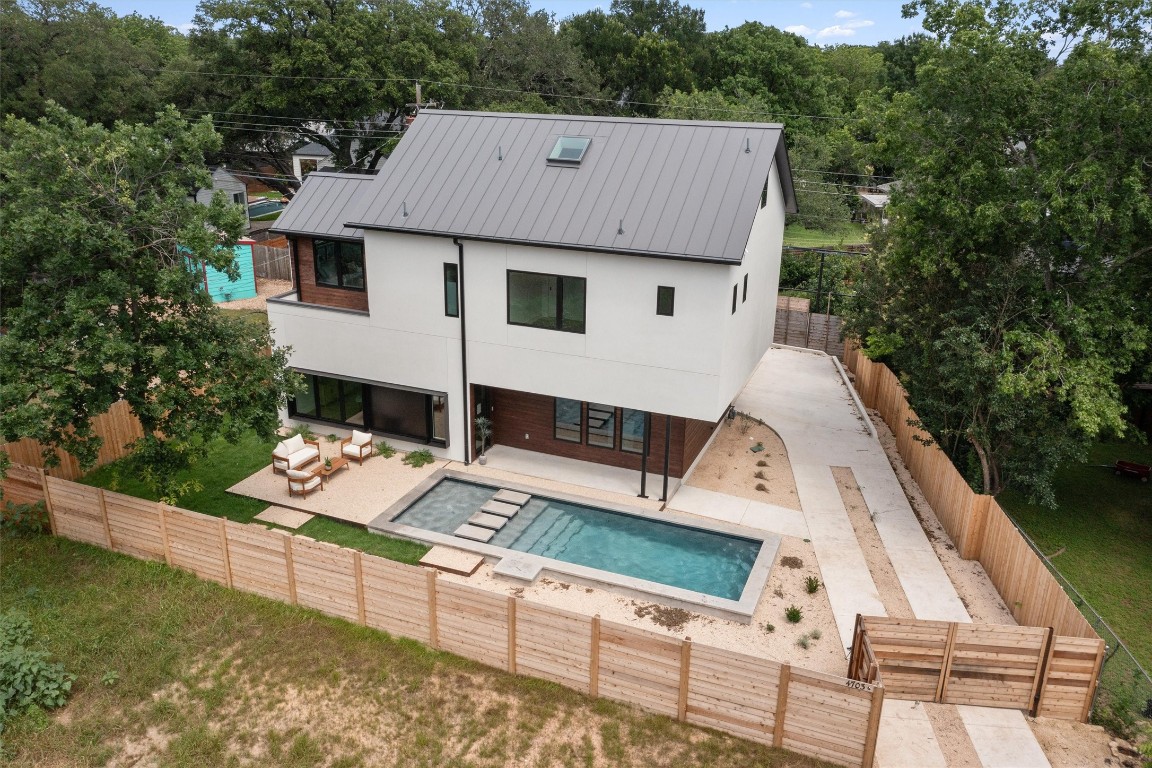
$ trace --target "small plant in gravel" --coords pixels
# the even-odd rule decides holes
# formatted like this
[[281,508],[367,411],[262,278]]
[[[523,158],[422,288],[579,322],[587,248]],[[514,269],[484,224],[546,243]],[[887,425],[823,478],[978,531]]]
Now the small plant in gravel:
[[427,464],[433,463],[435,459],[431,452],[425,449],[420,449],[408,453],[403,460],[404,463],[415,468],[421,467]]
[[385,441],[381,441],[375,445],[375,449],[378,455],[386,459],[390,458],[395,455],[396,449],[387,442]]
[[326,440],[330,443],[337,442],[341,438],[336,434],[333,433],[326,436]]
[[801,558],[794,556],[783,556],[780,561],[781,565],[790,569],[798,569],[803,567],[804,563]]
[[822,636],[820,629],[813,629],[813,630],[800,636],[796,641],[796,645],[806,650],[810,647],[810,643],[819,640]]
[[761,467],[766,467],[768,466],[768,462],[762,459],[761,459],[756,462],[756,466]]
[[764,492],[768,492],[768,487],[763,483],[757,483],[755,487],[756,490]]
[[762,470],[758,470],[753,474],[756,479],[766,480],[767,478],[765,474]]
[[804,634],[799,637],[796,642],[796,645],[803,649],[807,650],[810,646],[809,634]]
[[738,428],[741,435],[747,435],[754,423],[753,418],[747,414],[741,412],[738,414],[739,420]]
[[822,586],[820,579],[815,576],[807,576],[805,583],[807,594],[815,594]]
[[793,604],[788,607],[785,611],[786,619],[791,623],[795,624],[800,622],[803,616],[801,608],[798,607]]
[[772,623],[766,621],[762,626],[765,633],[770,634],[774,632],[776,628]]
[[813,640],[818,640],[822,638],[822,634],[821,629],[817,628],[810,631],[808,636]]

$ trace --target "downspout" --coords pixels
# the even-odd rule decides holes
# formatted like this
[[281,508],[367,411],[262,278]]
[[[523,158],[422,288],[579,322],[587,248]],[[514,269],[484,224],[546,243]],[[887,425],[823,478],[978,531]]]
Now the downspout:
[[458,238],[453,238],[453,242],[458,246],[458,279],[460,327],[463,414],[465,430],[464,455],[464,464],[469,466],[472,444],[472,411],[470,401],[469,381],[467,369],[466,334],[465,291],[464,268],[464,245]]
[[671,415],[666,415],[665,434],[664,462],[663,471],[663,484],[662,495],[660,501],[666,502],[668,498],[669,472],[670,458],[670,441],[672,425],[672,419]]

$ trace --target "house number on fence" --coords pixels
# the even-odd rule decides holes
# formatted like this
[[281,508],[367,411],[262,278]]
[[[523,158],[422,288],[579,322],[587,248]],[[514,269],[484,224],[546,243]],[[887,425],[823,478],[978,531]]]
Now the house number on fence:
[[851,680],[846,680],[844,684],[848,687],[859,690],[869,692],[873,692],[873,686],[859,681]]

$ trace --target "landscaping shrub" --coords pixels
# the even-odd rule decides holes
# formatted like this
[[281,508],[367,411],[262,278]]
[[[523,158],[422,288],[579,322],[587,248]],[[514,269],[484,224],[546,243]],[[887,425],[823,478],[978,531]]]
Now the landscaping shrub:
[[44,502],[38,502],[31,504],[17,504],[10,502],[5,502],[0,510],[0,534],[5,536],[24,537],[40,535],[50,531],[50,526],[47,512]]
[[814,594],[821,588],[821,582],[819,578],[814,576],[808,576],[806,579],[806,590],[808,594]]
[[48,662],[44,653],[27,647],[32,639],[31,622],[25,617],[6,612],[0,615],[0,724],[10,716],[33,706],[49,709],[61,706],[66,702],[75,676],[66,672],[61,664]]
[[404,463],[416,468],[435,462],[434,456],[425,448],[420,450],[412,451],[407,454],[403,460]]
[[375,449],[378,455],[386,459],[393,457],[397,450],[386,441],[381,441],[375,445]]
[[794,605],[790,605],[785,611],[785,616],[790,623],[799,623],[802,618],[802,610],[798,607]]

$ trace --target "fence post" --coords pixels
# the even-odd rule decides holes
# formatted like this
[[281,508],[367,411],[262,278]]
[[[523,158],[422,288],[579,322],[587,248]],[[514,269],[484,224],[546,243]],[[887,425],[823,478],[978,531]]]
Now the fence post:
[[946,694],[947,682],[950,671],[952,660],[954,642],[957,629],[957,622],[950,622],[946,638],[941,665],[940,675],[937,686],[934,701],[938,703],[942,703]]
[[783,664],[780,671],[774,725],[772,746],[777,747],[782,746],[791,668],[790,664]]
[[40,480],[45,500],[46,509],[48,513],[50,530],[51,534],[54,536],[58,535],[54,512],[47,480],[47,476],[43,468],[38,467],[37,470]]
[[681,643],[678,712],[677,718],[681,723],[686,721],[689,682],[690,664],[692,642],[690,637],[686,637]]
[[157,506],[159,517],[163,551],[166,565],[172,567],[172,559],[170,541],[167,528],[166,514],[167,508],[165,504],[159,503]]
[[862,618],[861,614],[857,612],[852,637],[852,642],[847,677],[851,679],[859,679],[856,672],[859,663],[860,651],[861,624]]
[[870,706],[870,711],[865,740],[864,749],[861,762],[862,768],[869,768],[873,765],[878,737],[878,731],[884,699],[882,683],[873,685]]
[[509,595],[507,598],[507,638],[508,672],[512,674],[516,674],[516,621],[517,609],[516,605],[517,601],[515,596]]
[[233,579],[230,561],[230,555],[226,527],[226,518],[219,518],[219,531],[222,549],[223,561],[225,576],[226,587],[233,588]]
[[284,534],[284,554],[288,580],[290,605],[297,605],[297,594],[294,570],[293,547],[293,536],[289,534]]
[[107,543],[107,550],[115,551],[112,538],[106,505],[105,497],[103,489],[97,489],[99,505],[102,521]]
[[600,638],[600,616],[597,614],[592,617],[591,626],[590,661],[589,676],[589,695],[593,697],[598,697],[599,654]]
[[1048,627],[1046,636],[1032,691],[1032,700],[1033,705],[1031,713],[1033,717],[1038,716],[1047,686],[1046,675],[1054,653],[1055,643],[1055,636],[1053,628]]
[[362,556],[360,550],[354,550],[353,553],[357,603],[358,613],[358,621],[362,626],[366,624],[365,595],[362,574]]
[[1099,638],[1097,649],[1096,660],[1090,680],[1089,688],[1085,696],[1085,703],[1082,709],[1081,716],[1081,722],[1087,722],[1093,705],[1107,648],[1104,640]]
[[434,649],[439,649],[438,636],[436,583],[437,571],[429,568],[426,572],[427,598],[428,602],[429,636],[429,645]]

